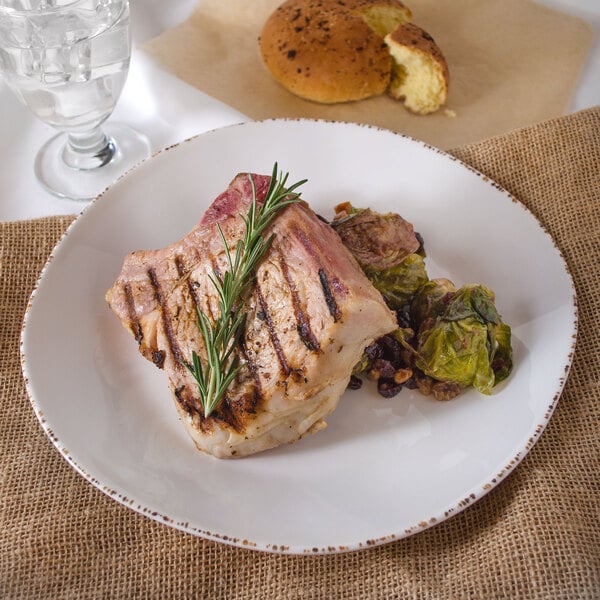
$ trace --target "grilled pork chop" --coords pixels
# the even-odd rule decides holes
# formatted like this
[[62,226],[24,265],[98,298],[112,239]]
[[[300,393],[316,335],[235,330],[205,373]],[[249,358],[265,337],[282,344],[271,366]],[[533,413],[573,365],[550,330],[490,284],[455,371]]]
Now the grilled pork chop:
[[167,374],[175,405],[186,428],[198,448],[219,458],[244,456],[294,441],[325,426],[323,419],[335,409],[365,346],[397,327],[395,317],[331,227],[319,219],[304,202],[285,207],[265,234],[274,233],[273,242],[257,270],[254,286],[244,308],[247,313],[245,331],[239,350],[243,366],[218,407],[204,418],[196,382],[183,363],[192,363],[192,351],[204,357],[204,347],[198,324],[197,306],[209,316],[218,314],[218,299],[209,276],[226,268],[225,251],[217,228],[219,224],[232,251],[245,229],[241,215],[246,215],[253,197],[250,176],[254,182],[258,203],[264,199],[271,178],[267,176],[240,173],[208,209],[196,227],[181,240],[160,250],[133,252],[126,257],[120,275],[105,296],[111,308],[138,342],[139,351]]

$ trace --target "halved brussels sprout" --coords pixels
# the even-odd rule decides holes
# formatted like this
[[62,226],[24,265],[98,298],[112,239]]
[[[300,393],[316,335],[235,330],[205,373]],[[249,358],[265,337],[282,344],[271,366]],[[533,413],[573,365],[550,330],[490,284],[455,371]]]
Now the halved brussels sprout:
[[408,256],[401,263],[386,269],[379,269],[368,267],[364,269],[367,276],[373,284],[381,293],[389,306],[394,310],[400,310],[410,303],[413,296],[428,280],[424,259],[421,255],[415,253]]
[[445,308],[437,318],[424,321],[418,335],[416,366],[429,376],[438,380],[454,382],[464,387],[472,385],[482,393],[489,394],[494,386],[509,375],[512,369],[511,331],[509,326],[503,323],[494,303],[495,297],[490,289],[482,285],[471,284],[462,287],[450,298]]
[[456,291],[453,282],[445,278],[437,278],[429,281],[420,287],[412,299],[410,306],[410,316],[413,326],[418,329],[426,318],[437,318],[445,309],[449,300]]
[[409,255],[417,251],[421,247],[421,242],[414,233],[413,225],[395,213],[381,214],[369,209],[357,209],[347,202],[336,207],[336,214],[331,224],[342,240],[344,244],[352,253],[363,268],[386,269],[399,264]]

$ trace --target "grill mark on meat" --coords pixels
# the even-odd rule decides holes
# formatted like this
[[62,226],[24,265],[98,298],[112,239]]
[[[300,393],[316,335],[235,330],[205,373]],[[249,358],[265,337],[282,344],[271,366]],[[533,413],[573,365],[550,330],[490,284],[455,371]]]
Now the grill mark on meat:
[[183,259],[180,255],[176,255],[174,259],[175,264],[178,275],[182,280],[187,274],[184,263],[183,264]]
[[232,416],[235,422],[229,423],[239,432],[245,430],[248,422],[248,416],[257,415],[256,407],[261,399],[260,395],[257,393],[257,389],[252,385],[249,390],[239,396],[225,397],[225,404]]
[[328,278],[323,268],[318,271],[319,278],[323,291],[326,303],[330,313],[336,323],[342,316],[342,313],[337,304],[330,287]]
[[289,267],[280,251],[279,254],[279,262],[282,273],[291,293],[293,307],[297,323],[296,329],[302,341],[309,350],[314,351],[321,351],[320,345],[313,333],[307,316],[302,307],[297,288],[290,274]]
[[255,288],[258,302],[260,307],[260,311],[264,317],[271,342],[275,350],[281,369],[286,377],[290,374],[291,370],[276,332],[275,326],[265,301],[265,300],[257,280]]
[[[225,395],[216,408],[207,419],[202,418],[204,428],[208,427],[212,421],[219,422],[226,425],[238,433],[244,432],[248,425],[248,419],[257,414],[257,407],[263,398],[259,391],[260,387],[260,381],[258,377],[258,372],[255,365],[248,361],[247,365],[253,381],[245,392],[239,395]],[[248,357],[245,349],[240,346],[240,353],[244,358]],[[198,409],[201,415],[203,410]],[[193,402],[198,402],[194,397]]]
[[155,293],[156,299],[160,308],[164,330],[168,340],[170,350],[173,356],[176,360],[176,365],[180,366],[183,361],[183,357],[177,341],[175,337],[171,320],[171,316],[168,310],[166,299],[155,271],[151,266],[147,272],[150,281]]
[[181,386],[174,389],[174,394],[177,401],[184,410],[186,414],[191,416],[192,410],[191,406],[188,403],[183,395],[183,391],[185,390],[185,386]]
[[165,352],[160,350],[157,350],[152,352],[151,357],[153,363],[161,370],[164,366],[165,356]]
[[230,426],[237,432],[243,431],[235,410],[231,403],[229,396],[225,396],[220,403],[218,408],[209,416],[216,421],[220,421]]
[[262,393],[261,393],[259,388],[255,387],[254,386],[253,391],[251,404],[251,408],[249,408],[248,412],[252,414],[256,414],[256,409],[259,403],[262,399]]
[[191,280],[190,273],[186,271],[183,261],[182,256],[175,256],[175,263],[178,275],[181,280],[186,279],[187,287],[191,298],[195,305],[196,311],[200,308],[200,301],[197,290],[199,286],[196,281]]
[[139,346],[143,342],[143,331],[135,310],[135,302],[130,283],[126,282],[123,286],[123,292],[125,296],[130,324],[130,329]]
[[205,433],[211,431],[214,424],[212,420],[216,413],[211,414],[207,420],[204,416],[204,412],[199,397],[193,393],[187,385],[183,384],[173,390],[175,398],[186,413],[193,421],[195,426]]
[[253,381],[254,385],[254,402],[253,400],[254,407],[256,406],[263,395],[262,388],[260,380],[256,363],[250,359],[247,349],[246,344],[242,341],[239,346],[239,351],[245,362],[247,366]]
[[[190,296],[194,304],[196,314],[202,309],[200,299],[198,292],[200,285],[191,278],[191,273],[186,270],[182,256],[176,256],[174,260],[180,281],[185,279]],[[214,321],[216,320],[208,304],[208,316]]]
[[188,391],[186,385],[182,385],[174,390],[174,394],[179,404],[183,407],[187,414],[191,416],[193,412],[197,412],[201,414],[196,398],[192,395],[185,393]]
[[319,257],[314,246],[308,237],[305,231],[294,222],[290,227],[291,232],[302,245],[310,256],[317,261],[321,262]]
[[212,420],[218,420],[231,425],[232,418],[229,414],[226,418],[222,412],[226,402],[226,398],[220,403],[218,408],[207,418],[204,417],[204,411],[199,396],[193,393],[187,385],[184,384],[174,390],[175,397],[186,413],[189,416],[201,427],[203,431],[209,431],[213,425]]

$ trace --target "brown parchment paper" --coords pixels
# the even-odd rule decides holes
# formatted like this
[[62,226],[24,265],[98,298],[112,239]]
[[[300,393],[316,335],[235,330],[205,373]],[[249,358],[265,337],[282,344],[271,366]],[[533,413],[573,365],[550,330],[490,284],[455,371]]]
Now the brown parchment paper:
[[564,114],[593,40],[593,31],[587,23],[527,0],[459,0],[440,2],[433,0],[405,0],[413,13],[413,21],[431,34],[445,54],[450,70],[450,93],[447,107],[430,116],[411,115],[400,102],[384,96],[353,103],[322,105],[301,99],[289,93],[274,80],[262,62],[258,46],[258,38],[264,21],[282,0],[201,0],[188,21],[146,43],[143,49],[180,78],[254,119],[293,117],[319,118],[372,124],[407,134],[444,149],[468,143]]

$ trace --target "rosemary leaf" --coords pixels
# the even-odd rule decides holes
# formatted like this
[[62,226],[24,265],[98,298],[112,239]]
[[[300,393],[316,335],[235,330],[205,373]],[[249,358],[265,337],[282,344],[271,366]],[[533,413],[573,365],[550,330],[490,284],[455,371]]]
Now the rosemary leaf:
[[211,414],[222,400],[228,388],[242,367],[236,351],[243,335],[246,317],[242,309],[251,287],[257,267],[270,246],[273,236],[264,237],[263,233],[285,207],[299,200],[300,196],[295,190],[304,184],[306,179],[286,187],[288,175],[280,173],[276,162],[264,202],[259,206],[254,179],[249,175],[252,192],[252,199],[247,215],[241,215],[245,228],[243,236],[235,245],[235,257],[233,257],[222,229],[217,225],[225,253],[227,268],[220,276],[214,271],[209,278],[216,291],[219,302],[219,315],[213,323],[205,313],[198,309],[198,326],[205,346],[206,358],[204,365],[196,352],[192,351],[192,363],[182,362],[196,380],[205,419]]

